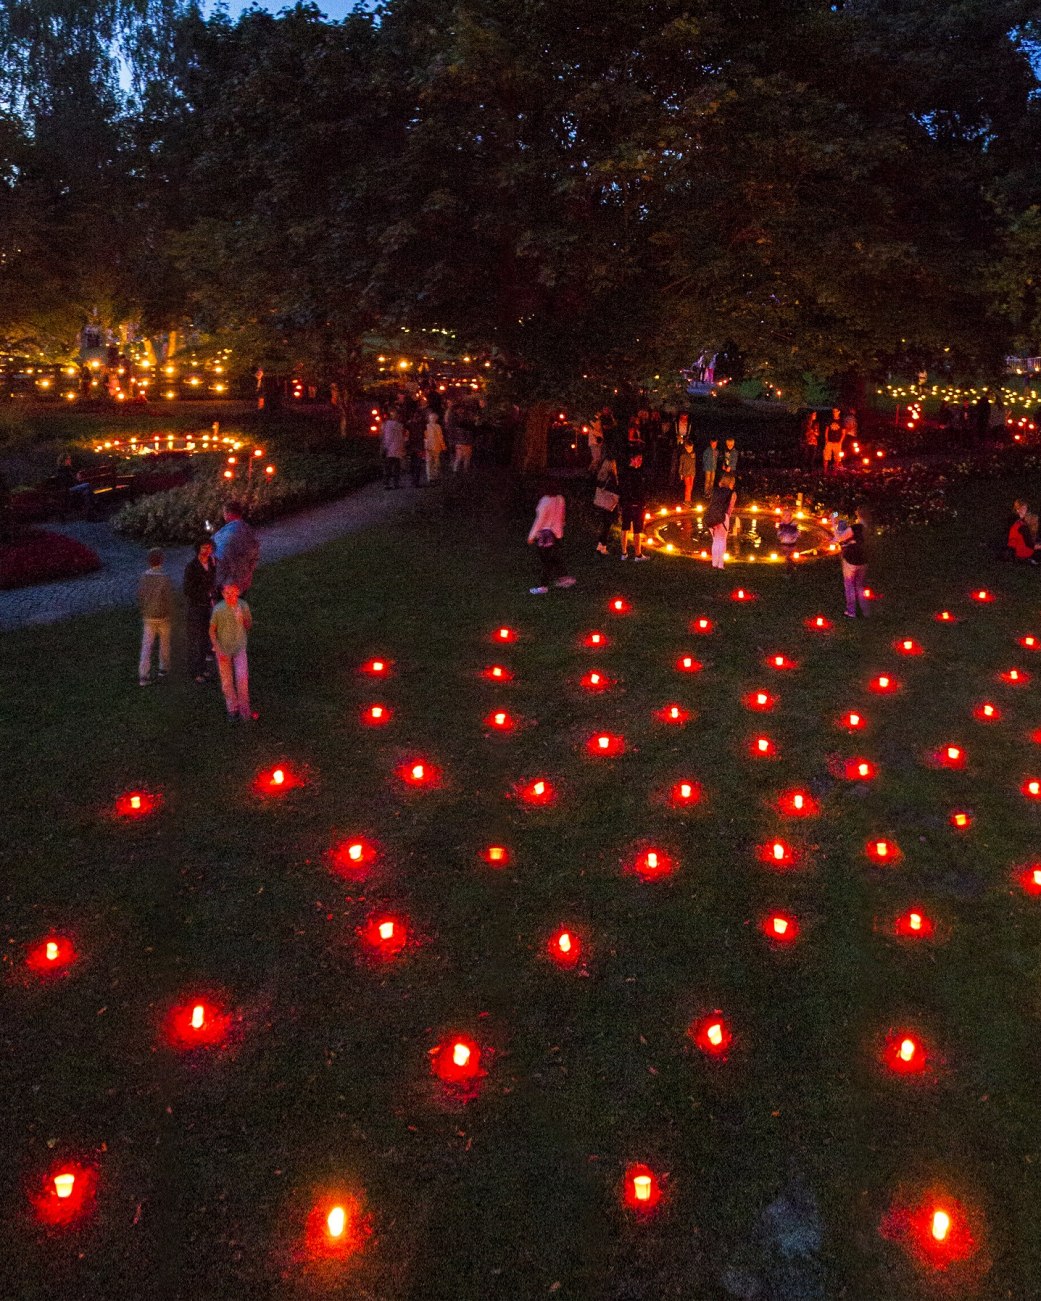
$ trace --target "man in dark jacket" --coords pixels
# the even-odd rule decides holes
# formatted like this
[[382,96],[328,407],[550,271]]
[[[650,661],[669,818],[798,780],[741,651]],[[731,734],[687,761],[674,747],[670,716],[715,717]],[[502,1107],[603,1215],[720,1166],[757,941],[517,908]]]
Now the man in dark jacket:
[[184,569],[183,589],[186,605],[186,635],[188,647],[190,672],[198,684],[207,681],[206,661],[211,649],[208,630],[212,609],[217,599],[216,572],[213,543],[209,538],[197,543],[195,556]]

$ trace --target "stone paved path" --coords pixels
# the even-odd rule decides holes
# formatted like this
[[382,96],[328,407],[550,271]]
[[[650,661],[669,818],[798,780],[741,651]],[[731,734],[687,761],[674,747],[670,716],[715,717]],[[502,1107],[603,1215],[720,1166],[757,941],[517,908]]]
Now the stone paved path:
[[[135,603],[139,576],[147,567],[145,547],[115,535],[107,523],[48,524],[47,528],[73,536],[97,550],[104,568],[86,576],[0,593],[0,631],[57,622],[76,616]],[[408,486],[397,492],[385,492],[381,484],[375,482],[338,501],[308,510],[258,529],[261,540],[261,566],[314,549],[322,544],[390,519],[405,504],[415,500],[415,491]],[[192,554],[189,547],[165,548],[167,571],[179,589],[181,572]]]

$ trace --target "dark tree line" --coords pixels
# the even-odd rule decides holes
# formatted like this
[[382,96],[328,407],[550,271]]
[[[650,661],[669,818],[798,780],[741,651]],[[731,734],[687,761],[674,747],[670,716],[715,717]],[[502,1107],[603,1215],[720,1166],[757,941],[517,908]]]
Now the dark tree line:
[[1041,5],[1025,0],[788,0],[782,5],[750,0],[392,0],[331,24],[313,6],[208,19],[181,0],[10,0],[0,11],[0,66],[0,337],[10,346],[57,346],[90,317],[163,331],[187,319],[233,343],[243,360],[296,365],[350,388],[368,334],[401,326],[451,328],[462,345],[494,350],[500,384],[526,406],[590,388],[631,384],[731,340],[753,371],[790,390],[807,374],[846,379],[945,356],[961,374],[993,374],[1003,351],[1039,347],[1041,312],[1036,286],[1041,248],[1041,104],[1035,72]]

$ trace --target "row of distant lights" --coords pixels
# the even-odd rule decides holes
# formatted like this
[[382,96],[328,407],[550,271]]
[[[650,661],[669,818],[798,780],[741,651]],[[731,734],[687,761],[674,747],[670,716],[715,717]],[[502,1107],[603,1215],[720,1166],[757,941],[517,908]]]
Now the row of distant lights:
[[[963,388],[956,386],[922,386],[912,384],[904,386],[888,385],[876,390],[878,395],[884,395],[901,402],[924,400],[931,397],[942,401],[960,403],[967,400],[971,405],[977,405],[991,390],[984,388]],[[1001,387],[1000,394],[1002,405],[1008,407],[1019,405],[1029,407],[1037,403],[1038,395],[1036,388],[1023,393],[1007,387]]]

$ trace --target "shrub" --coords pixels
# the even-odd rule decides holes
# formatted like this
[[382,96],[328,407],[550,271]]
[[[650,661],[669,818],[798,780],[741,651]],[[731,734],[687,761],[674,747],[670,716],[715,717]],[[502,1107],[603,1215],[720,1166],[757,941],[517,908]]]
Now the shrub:
[[265,523],[305,507],[342,496],[376,477],[379,471],[375,457],[361,461],[330,454],[289,453],[278,459],[276,476],[268,478],[261,471],[247,486],[239,482],[224,483],[213,473],[198,477],[194,482],[129,503],[118,512],[112,523],[117,532],[150,545],[190,544],[220,521],[223,502],[232,498],[241,502],[251,523]]
[[73,538],[43,530],[30,529],[21,533],[11,542],[0,544],[0,589],[10,589],[87,574],[101,568],[101,561],[94,550]]

